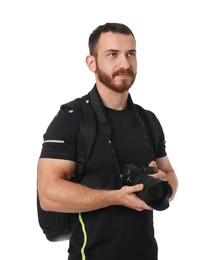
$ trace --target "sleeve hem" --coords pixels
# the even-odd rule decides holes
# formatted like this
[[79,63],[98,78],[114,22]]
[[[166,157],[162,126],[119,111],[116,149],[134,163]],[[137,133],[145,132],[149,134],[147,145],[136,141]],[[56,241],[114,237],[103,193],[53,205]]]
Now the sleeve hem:
[[63,159],[67,160],[76,161],[76,158],[75,157],[71,157],[71,155],[59,153],[61,154],[58,153],[55,153],[51,152],[53,153],[41,153],[40,158],[48,158],[59,159]]

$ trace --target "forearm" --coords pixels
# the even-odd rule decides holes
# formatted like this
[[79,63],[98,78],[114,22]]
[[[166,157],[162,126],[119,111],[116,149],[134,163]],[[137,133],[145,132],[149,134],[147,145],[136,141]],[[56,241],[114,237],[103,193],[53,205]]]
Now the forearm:
[[156,160],[156,164],[155,166],[153,161],[151,164],[151,167],[157,167],[158,169],[158,173],[154,175],[157,175],[157,178],[159,178],[167,180],[171,186],[173,191],[172,194],[172,195],[169,200],[170,201],[172,201],[174,198],[177,191],[178,184],[178,180],[174,170],[167,156],[160,158]]
[[85,212],[107,207],[111,205],[117,204],[117,190],[102,190],[92,189],[88,187],[75,183],[65,180],[59,180],[54,184],[52,184],[52,187],[46,188],[43,192],[41,189],[40,195],[40,199],[41,205],[43,209],[48,211],[69,212],[73,213],[76,212]]
[[178,180],[176,175],[174,171],[174,170],[167,172],[166,175],[166,179],[169,183],[171,185],[172,189],[173,190],[172,195],[169,200],[170,201],[172,201],[174,198],[177,191],[178,185]]

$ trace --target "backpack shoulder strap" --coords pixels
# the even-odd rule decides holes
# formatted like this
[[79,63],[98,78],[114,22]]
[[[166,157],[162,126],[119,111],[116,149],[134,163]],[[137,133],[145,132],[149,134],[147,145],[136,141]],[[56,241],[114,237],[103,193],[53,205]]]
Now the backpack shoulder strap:
[[107,141],[109,145],[112,157],[116,167],[117,173],[119,176],[121,173],[121,168],[117,158],[116,155],[112,142],[110,138],[111,130],[111,126],[109,121],[107,117],[101,100],[97,88],[96,90],[96,86],[94,86],[94,87],[89,93],[90,100],[97,120],[98,127],[107,140]]
[[90,101],[88,95],[86,95],[81,98],[78,98],[66,104],[62,105],[62,108],[67,110],[70,113],[77,113],[79,117],[80,121],[80,126],[77,143],[77,163],[75,175],[73,179],[73,181],[80,182],[84,176],[84,172],[86,164],[89,161],[94,144],[97,132],[97,124],[95,115],[91,106]]
[[157,118],[154,113],[148,110],[147,110],[140,106],[136,104],[135,103],[135,107],[137,111],[137,112],[141,119],[143,123],[148,129],[148,131],[152,141],[155,153],[157,153],[157,149],[159,144],[159,140],[160,136],[159,132],[160,128],[161,127],[159,122]]

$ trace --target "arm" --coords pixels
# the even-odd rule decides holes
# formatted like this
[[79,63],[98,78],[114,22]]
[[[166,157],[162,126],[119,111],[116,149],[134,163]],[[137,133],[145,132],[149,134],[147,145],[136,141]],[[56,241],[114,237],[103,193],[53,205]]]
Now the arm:
[[140,211],[145,209],[152,210],[143,201],[136,196],[135,192],[139,191],[143,189],[143,184],[139,184],[131,187],[125,186],[118,190],[102,190],[92,189],[83,185],[69,181],[74,173],[77,164],[73,161],[56,159],[43,158],[39,160],[38,169],[38,188],[40,203],[42,208],[47,211],[70,212],[83,212],[90,211],[114,205],[121,205]]
[[174,198],[177,191],[178,185],[178,180],[174,170],[167,156],[165,156],[157,159],[155,163],[154,161],[149,164],[150,167],[156,167],[158,168],[158,172],[157,173],[152,175],[153,177],[167,180],[171,186],[173,190],[173,193],[169,200],[170,201],[172,201]]

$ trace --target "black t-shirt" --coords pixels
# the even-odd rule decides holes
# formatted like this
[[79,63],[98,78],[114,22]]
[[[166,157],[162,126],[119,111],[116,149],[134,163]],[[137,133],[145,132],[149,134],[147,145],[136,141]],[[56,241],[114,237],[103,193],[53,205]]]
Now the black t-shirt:
[[[144,211],[140,212],[121,206],[112,206],[106,208],[84,213],[72,214],[73,231],[68,252],[71,260],[82,260],[84,255],[87,260],[157,260],[157,244],[154,237],[153,218],[153,211]],[[163,130],[158,122],[159,143],[157,147],[153,147],[147,129],[141,125],[130,106],[122,111],[118,111],[107,108],[105,110],[112,127],[111,138],[118,160],[122,164],[133,164],[137,166],[148,165],[150,161],[166,155]],[[76,160],[76,144],[80,124],[78,115],[61,109],[49,126],[44,136],[44,142],[41,154],[41,158],[55,158],[71,160]],[[86,167],[85,175],[81,183],[92,188],[101,189],[116,189],[120,188],[120,183],[119,178],[116,173],[116,168],[110,151],[110,147],[106,139],[98,129],[95,143],[91,157]]]

